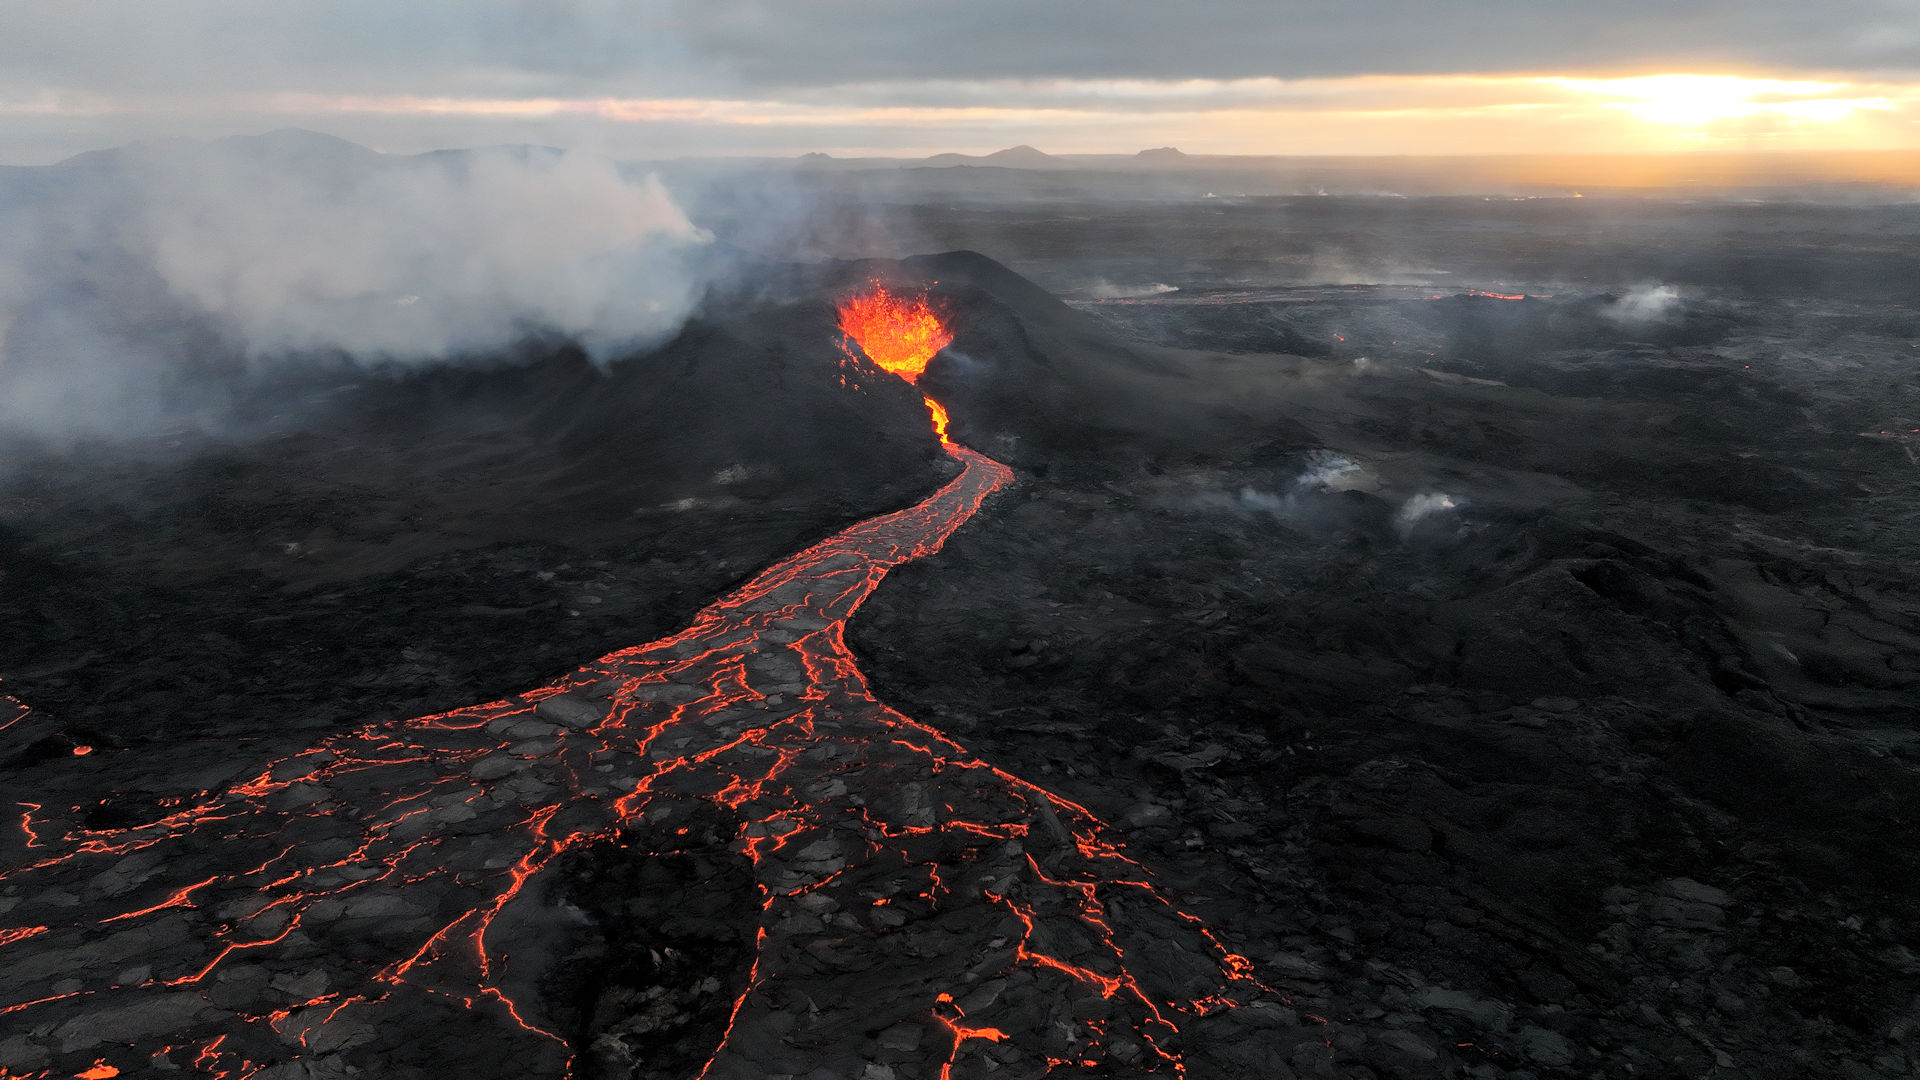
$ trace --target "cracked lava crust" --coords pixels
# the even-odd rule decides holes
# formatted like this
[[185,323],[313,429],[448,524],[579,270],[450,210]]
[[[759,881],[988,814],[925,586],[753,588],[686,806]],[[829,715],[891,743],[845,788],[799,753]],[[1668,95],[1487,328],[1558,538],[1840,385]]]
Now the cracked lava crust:
[[[1267,994],[1251,967],[1169,898],[1087,810],[978,759],[943,734],[874,700],[842,637],[846,620],[894,566],[931,554],[1014,474],[1007,466],[944,439],[944,410],[926,402],[960,474],[920,504],[858,524],[765,570],[669,638],[615,652],[549,685],[500,701],[335,736],[227,788],[165,799],[140,819],[106,823],[23,802],[2,876],[23,893],[0,927],[0,1030],[33,1067],[0,1066],[0,1078],[107,1077],[177,1070],[209,1076],[670,1075],[645,1032],[698,1030],[683,1018],[569,1017],[549,989],[573,977],[554,962],[588,917],[547,883],[570,857],[611,851],[630,861],[741,861],[752,879],[737,971],[706,972],[714,1035],[671,1072],[716,1080],[791,1075],[959,1077],[1181,1074],[1183,1022]],[[890,325],[933,352],[948,340],[925,307],[878,291],[843,308],[842,326],[872,360],[914,382],[919,370],[888,367]],[[705,904],[697,892],[651,908]],[[645,1012],[645,994],[626,994],[629,1012]]]

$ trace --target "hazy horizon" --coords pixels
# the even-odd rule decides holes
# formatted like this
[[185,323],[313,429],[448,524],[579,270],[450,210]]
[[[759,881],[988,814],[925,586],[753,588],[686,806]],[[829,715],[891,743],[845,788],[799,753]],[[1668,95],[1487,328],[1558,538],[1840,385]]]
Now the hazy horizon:
[[1325,156],[1675,151],[1920,151],[1920,8],[1890,0],[1847,0],[1813,9],[1779,0],[1671,5],[1642,0],[1586,9],[1493,0],[1447,6],[1374,0],[1332,6],[1219,0],[1197,7],[1068,0],[1039,9],[1004,1],[875,9],[846,0],[604,3],[597,0],[432,0],[395,10],[360,0],[240,8],[233,0],[111,0],[90,5],[12,4],[0,21],[0,162],[41,163],[137,139],[307,127],[394,152],[504,143],[556,143],[621,159],[696,156],[924,156],[1032,144],[1054,154],[1113,153],[1174,144],[1190,154]]
[[158,145],[205,145],[266,138],[292,133],[336,140],[384,155],[403,157],[521,147],[601,156],[640,166],[794,164],[828,161],[843,167],[946,167],[984,163],[1012,170],[1118,170],[1167,173],[1273,175],[1292,170],[1345,166],[1361,177],[1371,170],[1425,170],[1434,179],[1451,176],[1453,183],[1573,188],[1585,185],[1600,190],[1698,186],[1735,188],[1840,185],[1880,185],[1903,188],[1920,184],[1920,152],[1893,150],[1739,150],[1704,147],[1655,151],[1390,153],[1198,153],[1174,145],[1094,151],[1052,151],[1029,144],[941,150],[926,154],[891,152],[855,154],[808,151],[785,154],[716,151],[652,157],[614,157],[601,150],[534,141],[396,148],[354,139],[329,131],[294,124],[266,130],[134,139],[78,151],[51,161],[3,161],[0,168],[33,169],[57,166],[95,154]]

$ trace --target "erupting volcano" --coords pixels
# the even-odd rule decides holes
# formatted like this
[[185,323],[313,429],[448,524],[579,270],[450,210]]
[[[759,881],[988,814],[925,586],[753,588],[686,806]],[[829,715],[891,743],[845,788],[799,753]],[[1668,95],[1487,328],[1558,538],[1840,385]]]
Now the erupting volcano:
[[[0,1017],[25,1036],[7,1080],[175,1071],[212,1076],[657,1076],[674,1059],[700,1079],[878,1075],[945,1080],[981,1076],[1183,1074],[1182,1024],[1265,992],[1251,966],[1170,899],[1088,810],[981,760],[941,733],[876,701],[843,638],[846,621],[893,567],[931,554],[1013,476],[1008,467],[945,439],[945,410],[927,399],[959,475],[920,504],[855,525],[778,563],[706,607],[683,632],[611,654],[551,684],[501,701],[340,734],[226,787],[151,798],[134,820],[98,821],[81,808],[23,803],[8,855]],[[694,958],[669,928],[635,927],[642,948],[589,974],[554,970],[553,957],[584,917],[552,880],[570,859],[610,867],[695,865],[722,894],[734,867],[750,923],[736,928],[738,965],[722,949]],[[841,307],[841,325],[873,362],[913,383],[952,336],[923,298],[906,303],[879,288]],[[554,986],[569,979],[602,987],[594,1005],[569,1007]],[[713,917],[693,897],[650,898],[679,920]],[[680,991],[671,972],[700,961]]]
[[869,359],[882,369],[900,377],[910,384],[916,384],[933,358],[952,341],[952,335],[924,295],[908,300],[896,296],[877,281],[869,293],[847,299],[839,308],[839,325],[844,333],[859,344]]
[[[838,308],[840,330],[873,364],[915,386],[934,357],[952,341],[952,334],[931,307],[924,294],[910,301],[897,297],[876,281],[869,293],[848,298]],[[949,418],[947,410],[930,396],[923,398],[941,445],[952,448],[947,434]],[[845,341],[841,347],[851,360],[855,356]]]

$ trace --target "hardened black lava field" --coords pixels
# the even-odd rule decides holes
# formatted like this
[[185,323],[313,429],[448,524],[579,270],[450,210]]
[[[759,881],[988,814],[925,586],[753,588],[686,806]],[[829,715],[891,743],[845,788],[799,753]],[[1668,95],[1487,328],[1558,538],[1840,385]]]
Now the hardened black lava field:
[[[1895,1077],[1920,1066],[1920,585],[1919,231],[1910,204],[1665,199],[1111,198],[1038,184],[977,199],[822,195],[807,263],[757,264],[664,346],[605,367],[551,342],[486,367],[327,378],[258,392],[245,433],[106,450],[9,445],[0,483],[0,688],[24,705],[0,731],[0,771],[13,812],[0,857],[0,1076],[860,1077]],[[952,337],[913,386],[869,364],[835,310],[876,283],[925,302]],[[718,196],[693,214],[725,244],[754,239]],[[946,255],[857,260],[856,233]],[[950,448],[929,424],[928,398],[946,410]]]

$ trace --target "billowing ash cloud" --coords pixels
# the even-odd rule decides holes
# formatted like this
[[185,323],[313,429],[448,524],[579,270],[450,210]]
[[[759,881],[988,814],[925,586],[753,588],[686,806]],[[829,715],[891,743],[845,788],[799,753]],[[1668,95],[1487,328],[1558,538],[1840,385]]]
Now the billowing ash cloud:
[[0,194],[0,425],[30,433],[91,435],[173,419],[182,403],[204,412],[208,384],[324,358],[367,364],[424,364],[495,353],[531,335],[565,335],[604,359],[675,333],[706,285],[695,266],[707,236],[692,225],[658,182],[590,156],[522,148],[392,158],[323,136],[292,132],[252,139],[144,145],[16,173]]

